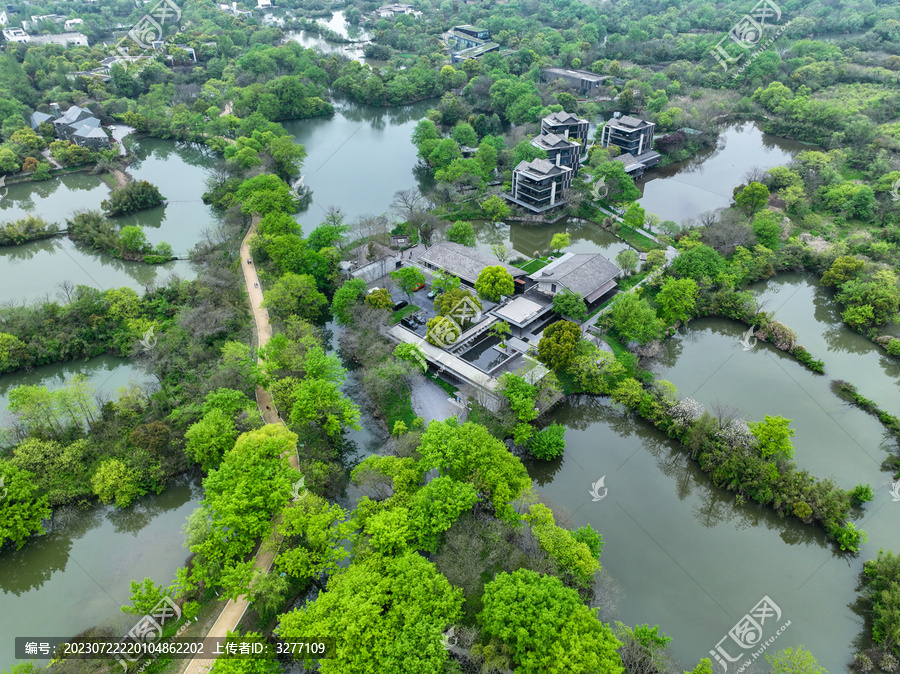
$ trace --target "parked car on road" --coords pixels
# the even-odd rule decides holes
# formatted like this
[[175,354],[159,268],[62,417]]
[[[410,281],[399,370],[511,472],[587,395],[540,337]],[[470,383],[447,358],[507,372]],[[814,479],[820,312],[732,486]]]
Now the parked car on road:
[[420,290],[425,287],[423,283],[419,283],[413,290],[413,292],[416,292]]
[[394,304],[393,311],[397,311],[405,307],[409,304],[406,300],[400,300]]

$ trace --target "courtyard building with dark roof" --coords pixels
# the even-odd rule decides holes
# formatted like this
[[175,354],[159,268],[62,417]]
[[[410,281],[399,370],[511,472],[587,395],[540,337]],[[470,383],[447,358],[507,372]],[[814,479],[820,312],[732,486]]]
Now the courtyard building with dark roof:
[[431,271],[442,271],[456,276],[466,285],[473,287],[481,272],[485,267],[494,266],[500,266],[510,273],[513,278],[523,277],[527,274],[522,270],[496,260],[473,249],[454,242],[440,242],[430,247],[418,256],[417,263]]
[[575,89],[582,95],[595,95],[609,78],[607,75],[601,75],[585,70],[550,67],[542,69],[542,82],[551,82],[558,79],[563,80],[567,85]]
[[616,287],[616,281],[622,274],[622,270],[602,255],[598,253],[566,253],[530,276],[531,280],[535,281],[539,292],[553,296],[565,289],[579,294],[589,304],[596,301]]

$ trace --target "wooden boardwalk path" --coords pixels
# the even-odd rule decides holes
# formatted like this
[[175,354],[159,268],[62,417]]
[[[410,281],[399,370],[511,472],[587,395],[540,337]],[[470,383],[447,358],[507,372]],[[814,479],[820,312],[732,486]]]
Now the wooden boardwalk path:
[[[257,230],[260,217],[254,216],[252,223],[241,244],[241,262],[247,291],[254,317],[257,335],[258,346],[262,347],[272,338],[272,331],[267,310],[262,306],[263,295],[255,265],[248,262],[251,258],[248,240]],[[249,599],[245,594],[234,600],[229,600],[205,637],[226,637],[228,632],[235,630],[249,607]],[[276,409],[270,393],[259,386],[256,391],[256,399],[261,416],[267,424],[283,424]],[[265,574],[272,566],[277,549],[276,541],[271,538],[259,546],[255,560],[255,567]],[[181,674],[205,674],[213,666],[214,658],[192,659]],[[299,460],[295,451],[288,456],[292,467],[299,468]]]

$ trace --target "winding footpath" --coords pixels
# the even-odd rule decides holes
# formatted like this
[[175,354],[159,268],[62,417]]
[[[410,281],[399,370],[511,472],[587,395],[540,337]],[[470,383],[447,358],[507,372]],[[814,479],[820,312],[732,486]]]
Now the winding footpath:
[[[247,261],[251,259],[249,239],[256,232],[260,217],[254,216],[250,227],[241,244],[241,266],[243,270],[246,288],[254,317],[257,335],[258,347],[263,347],[272,338],[272,331],[267,310],[262,306],[263,296],[255,266]],[[226,637],[228,632],[235,630],[249,607],[249,599],[245,594],[234,600],[229,600],[216,621],[205,636],[209,638],[218,637]],[[271,567],[278,548],[279,541],[274,535],[260,544],[255,560],[255,567],[265,574]],[[267,424],[283,424],[276,410],[270,393],[259,386],[256,391],[256,399],[261,416]],[[181,674],[205,674],[213,666],[215,658],[192,659]],[[298,455],[294,452],[288,456],[292,468],[299,468]]]

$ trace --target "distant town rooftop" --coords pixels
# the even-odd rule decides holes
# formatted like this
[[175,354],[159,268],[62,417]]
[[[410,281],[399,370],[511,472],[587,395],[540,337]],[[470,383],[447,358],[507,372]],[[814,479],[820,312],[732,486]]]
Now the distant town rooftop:
[[627,127],[636,129],[651,125],[651,123],[629,115],[625,115],[621,117],[622,118],[610,120],[613,124],[615,126]]
[[533,179],[540,180],[549,176],[553,176],[570,171],[569,167],[562,167],[544,159],[535,159],[530,162],[523,160],[516,166],[515,170],[529,174]]

